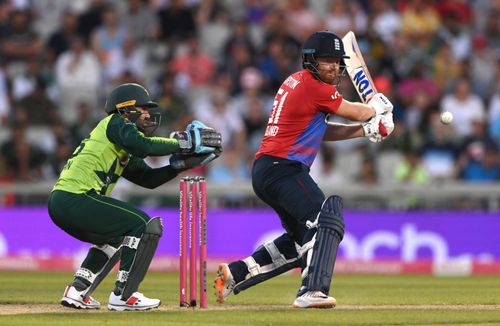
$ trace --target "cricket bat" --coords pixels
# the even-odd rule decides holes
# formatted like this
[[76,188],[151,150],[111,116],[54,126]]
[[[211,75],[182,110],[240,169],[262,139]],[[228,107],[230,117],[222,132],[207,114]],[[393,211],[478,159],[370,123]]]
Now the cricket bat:
[[[367,103],[377,92],[376,88],[358,45],[354,32],[349,31],[342,39],[346,55],[349,57],[344,59],[346,65],[346,69],[351,80],[359,96],[363,103]],[[387,137],[387,131],[381,122],[379,125],[379,132],[383,137]]]

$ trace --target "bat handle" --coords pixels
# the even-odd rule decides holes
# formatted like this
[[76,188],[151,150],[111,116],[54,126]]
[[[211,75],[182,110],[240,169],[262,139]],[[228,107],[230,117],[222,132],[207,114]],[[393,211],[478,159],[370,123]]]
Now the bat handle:
[[388,136],[388,132],[386,128],[382,122],[379,122],[379,132],[382,137],[386,137]]

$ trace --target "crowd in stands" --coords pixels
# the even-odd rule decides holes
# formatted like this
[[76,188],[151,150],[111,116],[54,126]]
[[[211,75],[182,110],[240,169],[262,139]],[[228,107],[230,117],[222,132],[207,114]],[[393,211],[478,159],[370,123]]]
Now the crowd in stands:
[[[378,89],[394,103],[396,129],[391,137],[378,145],[363,139],[325,144],[312,169],[315,177],[337,183],[352,182],[371,184],[390,182],[427,183],[437,179],[476,182],[500,182],[500,1],[486,0],[222,0],[0,0],[0,179],[4,182],[30,182],[55,179],[72,151],[104,115],[103,107],[106,96],[113,87],[124,82],[137,82],[147,87],[160,106],[163,121],[157,135],[167,136],[172,130],[181,130],[191,119],[198,119],[223,133],[224,152],[221,158],[197,173],[203,173],[214,182],[249,181],[250,166],[264,131],[275,92],[290,73],[301,69],[300,46],[313,31],[328,29],[341,36],[351,29],[355,32]],[[359,100],[348,78],[339,87],[346,100]],[[440,124],[440,111],[451,111],[455,121],[450,125]],[[149,158],[150,166],[159,166],[168,162],[168,157]]]

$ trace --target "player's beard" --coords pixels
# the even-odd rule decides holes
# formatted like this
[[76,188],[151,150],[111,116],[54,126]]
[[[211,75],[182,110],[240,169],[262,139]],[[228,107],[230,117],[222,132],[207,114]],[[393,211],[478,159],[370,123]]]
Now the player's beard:
[[338,71],[325,71],[319,74],[319,79],[325,83],[336,86],[340,83],[340,79],[338,73]]

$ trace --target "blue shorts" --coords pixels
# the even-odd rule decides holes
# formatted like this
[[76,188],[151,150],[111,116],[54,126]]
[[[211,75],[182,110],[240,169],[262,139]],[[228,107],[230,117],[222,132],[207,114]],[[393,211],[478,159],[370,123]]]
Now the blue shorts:
[[307,230],[305,223],[309,220],[311,221],[315,220],[325,198],[324,194],[309,174],[309,168],[300,162],[284,159],[266,155],[263,155],[254,162],[252,172],[252,186],[257,196],[276,211],[281,219],[281,223],[287,232],[298,244],[302,245],[305,233]]

